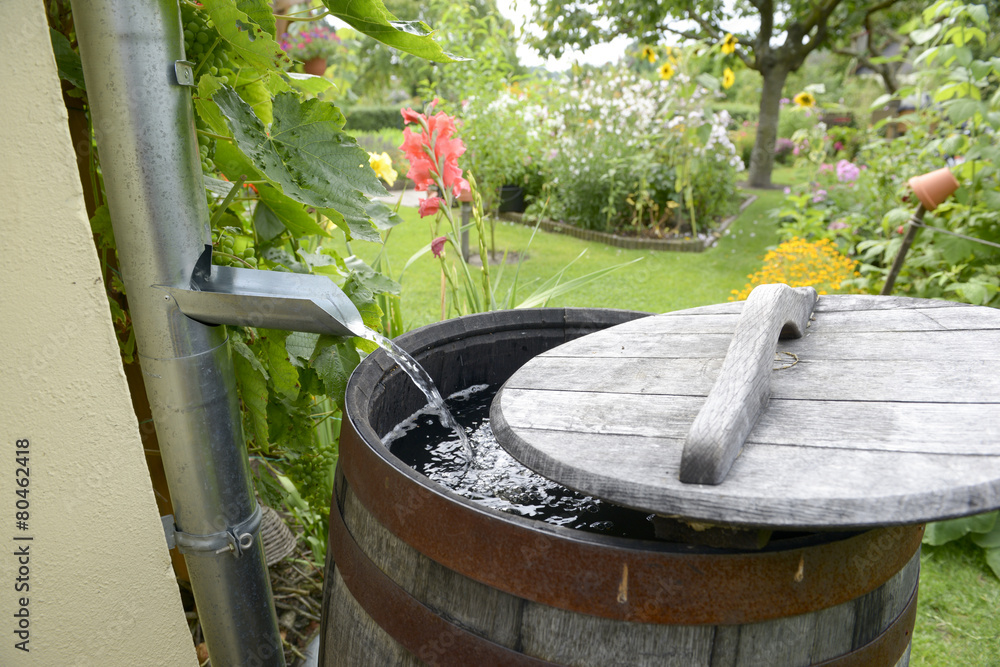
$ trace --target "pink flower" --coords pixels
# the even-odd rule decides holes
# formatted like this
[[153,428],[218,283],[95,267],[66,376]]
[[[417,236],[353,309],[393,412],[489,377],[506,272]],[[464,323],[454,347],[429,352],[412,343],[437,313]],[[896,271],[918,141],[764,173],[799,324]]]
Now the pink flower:
[[840,182],[851,182],[857,179],[860,173],[859,167],[848,161],[843,159],[838,162],[836,167],[837,177]]
[[791,192],[791,188],[787,186],[783,189],[783,193],[788,196]]
[[420,120],[423,116],[411,108],[401,109],[401,114],[404,120],[404,124],[420,124]]
[[837,141],[834,145],[834,149],[835,151],[839,151],[844,149],[844,145],[841,141]]
[[826,199],[827,195],[827,191],[824,189],[820,189],[815,192],[812,198],[812,203],[820,203]]
[[466,151],[462,141],[452,136],[455,131],[455,119],[442,112],[432,116],[417,113],[410,108],[402,110],[403,119],[408,123],[419,125],[421,132],[418,134],[408,127],[404,129],[404,141],[401,148],[412,166],[406,176],[414,181],[416,190],[426,190],[429,185],[438,181],[455,196],[469,190],[469,184],[462,176],[462,171],[457,164],[458,157]]
[[431,250],[435,257],[439,258],[444,256],[444,247],[447,241],[446,237],[442,236],[435,239],[431,242]]
[[827,229],[833,231],[843,229],[847,229],[848,227],[847,223],[842,220],[836,220],[838,221],[831,222]]
[[822,163],[819,168],[819,173],[821,174],[834,171],[834,166],[827,163]]
[[419,201],[419,213],[420,217],[424,217],[435,214],[439,211],[441,205],[445,201],[441,198],[436,196],[434,197],[424,198]]

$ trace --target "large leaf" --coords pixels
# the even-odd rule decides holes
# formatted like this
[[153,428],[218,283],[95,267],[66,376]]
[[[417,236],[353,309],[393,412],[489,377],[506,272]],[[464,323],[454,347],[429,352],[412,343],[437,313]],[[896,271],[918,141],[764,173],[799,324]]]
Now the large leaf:
[[314,98],[301,104],[294,93],[282,93],[275,97],[273,103],[274,120],[269,130],[232,88],[225,86],[213,98],[226,118],[239,148],[270,183],[294,200],[316,208],[349,233],[373,227],[367,210],[370,199],[365,195],[384,195],[386,191],[369,165],[367,153],[359,147],[353,138],[343,132],[344,116],[335,105]]
[[445,63],[466,60],[445,52],[433,38],[431,28],[422,21],[400,21],[388,11],[381,0],[325,0],[325,4],[332,15],[342,20],[357,30],[387,45],[428,60]]
[[995,525],[998,513],[994,511],[988,513],[961,518],[927,524],[922,542],[926,544],[938,546],[960,538],[969,533],[989,533]]
[[289,332],[275,330],[259,329],[260,340],[267,358],[270,371],[270,378],[278,395],[287,400],[295,400],[299,392],[299,384],[298,371],[291,362],[290,355],[286,349],[285,340]]
[[67,81],[77,88],[86,89],[83,73],[81,59],[78,53],[74,51],[68,39],[62,34],[50,28],[50,37],[57,67],[60,78]]
[[328,394],[342,410],[344,406],[344,397],[348,380],[355,367],[360,363],[360,356],[355,348],[349,343],[337,343],[331,338],[323,337],[317,345],[319,352],[313,361],[312,366],[323,382]]
[[260,217],[269,218],[265,222],[277,221],[297,237],[311,235],[330,236],[316,221],[313,216],[306,212],[302,205],[287,197],[275,188],[267,186],[258,186],[258,192],[260,200],[254,212],[256,222]]
[[[273,37],[274,26],[272,22],[269,33],[267,26],[262,26],[230,0],[203,0],[202,5],[211,17],[222,38],[229,44],[231,52],[236,54],[240,60],[258,70],[266,70],[272,67],[282,68],[292,65],[292,60],[283,51]],[[240,2],[240,6],[245,6],[256,15],[260,12],[255,8],[260,2]]]
[[212,96],[224,86],[225,79],[208,74],[204,74],[199,77],[197,93],[192,99],[199,115],[212,132],[224,136],[229,136],[229,126],[221,114],[217,105],[212,101]]
[[268,392],[266,380],[267,372],[248,346],[239,340],[232,340],[232,348],[236,353],[233,358],[237,382],[244,407],[249,416],[246,424],[257,446],[265,453],[269,451],[270,442],[267,415]]
[[276,37],[276,22],[270,5],[264,0],[236,0],[236,5],[237,9],[243,12],[270,35]]

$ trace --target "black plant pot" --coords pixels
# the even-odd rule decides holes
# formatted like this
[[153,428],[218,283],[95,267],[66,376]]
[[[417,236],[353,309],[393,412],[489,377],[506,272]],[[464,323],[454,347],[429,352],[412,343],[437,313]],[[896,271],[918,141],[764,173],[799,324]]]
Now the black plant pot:
[[513,185],[505,185],[500,188],[498,212],[511,212],[522,213],[526,209],[524,194],[524,190],[521,186]]

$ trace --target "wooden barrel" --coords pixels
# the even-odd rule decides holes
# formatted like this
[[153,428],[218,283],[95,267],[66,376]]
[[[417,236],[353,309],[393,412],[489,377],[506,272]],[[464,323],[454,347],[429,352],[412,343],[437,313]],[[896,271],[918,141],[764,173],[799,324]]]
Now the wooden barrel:
[[[921,527],[882,528],[865,532],[784,534],[760,550],[719,549],[584,533],[480,507],[416,473],[388,452],[379,438],[424,403],[387,356],[376,352],[357,369],[348,387],[336,488],[331,514],[320,665],[662,665],[693,666],[780,665],[907,666],[916,605]],[[479,383],[500,384],[532,356],[572,338],[638,317],[639,313],[573,309],[545,309],[484,314],[441,323],[409,333],[398,342],[423,364],[445,394]]]

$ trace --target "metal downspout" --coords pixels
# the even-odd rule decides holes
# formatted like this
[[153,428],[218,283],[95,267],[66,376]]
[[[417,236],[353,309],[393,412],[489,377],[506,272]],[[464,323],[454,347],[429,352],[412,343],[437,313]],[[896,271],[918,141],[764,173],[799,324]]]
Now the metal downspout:
[[[213,666],[285,665],[259,531],[247,525],[257,511],[243,437],[226,327],[202,325],[182,314],[170,293],[155,285],[189,288],[195,263],[209,239],[207,208],[198,155],[190,91],[178,83],[174,63],[184,59],[180,12],[176,0],[71,0],[119,258],[143,372],[175,511],[175,525],[189,546],[185,558]],[[226,534],[245,535],[246,549],[204,550]]]

